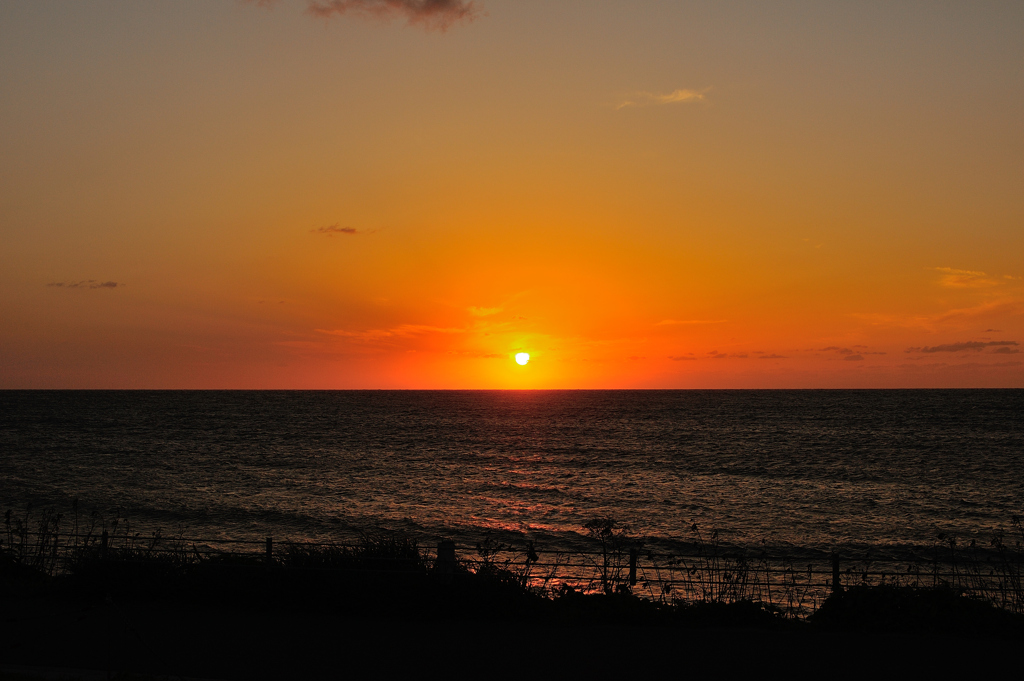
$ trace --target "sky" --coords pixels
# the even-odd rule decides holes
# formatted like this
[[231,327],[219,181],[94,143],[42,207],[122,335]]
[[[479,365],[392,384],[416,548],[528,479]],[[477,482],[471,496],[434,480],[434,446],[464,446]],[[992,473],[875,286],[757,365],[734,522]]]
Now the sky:
[[1024,2],[964,2],[465,0],[0,0],[0,388],[434,389],[439,388],[837,388],[1024,387]]

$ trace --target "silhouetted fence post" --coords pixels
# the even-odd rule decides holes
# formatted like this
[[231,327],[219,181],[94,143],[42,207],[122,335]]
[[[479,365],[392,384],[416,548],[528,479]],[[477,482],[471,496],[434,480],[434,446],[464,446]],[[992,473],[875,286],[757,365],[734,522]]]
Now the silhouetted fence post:
[[637,582],[638,549],[634,548],[630,550],[629,584],[632,588],[635,586]]
[[441,577],[446,583],[451,581],[454,575],[456,566],[455,543],[451,540],[443,540],[438,543],[437,550],[437,556],[434,567],[435,573]]
[[835,595],[842,592],[842,588],[840,580],[840,561],[838,553],[832,553],[832,582],[831,586],[832,594]]
[[107,530],[103,530],[101,536],[101,544],[100,551],[101,559],[106,559],[108,551],[108,542],[109,536]]
[[272,537],[266,537],[265,544],[265,563],[268,567],[272,565],[273,561],[273,541]]

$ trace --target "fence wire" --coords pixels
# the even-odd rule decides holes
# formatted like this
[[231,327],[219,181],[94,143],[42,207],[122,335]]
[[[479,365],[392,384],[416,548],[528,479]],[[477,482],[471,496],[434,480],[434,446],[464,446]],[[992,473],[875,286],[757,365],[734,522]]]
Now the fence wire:
[[859,559],[837,555],[809,559],[770,556],[767,550],[755,556],[732,554],[710,541],[689,555],[644,550],[638,542],[599,541],[600,550],[549,550],[528,543],[520,548],[486,541],[473,547],[456,547],[451,541],[422,547],[413,538],[392,534],[366,535],[358,542],[306,542],[178,536],[165,538],[159,532],[146,537],[124,525],[110,531],[60,532],[57,526],[42,524],[37,532],[7,521],[6,534],[0,541],[0,556],[51,576],[74,573],[83,560],[98,558],[126,562],[160,561],[183,567],[210,561],[345,573],[347,579],[358,573],[408,572],[412,567],[427,573],[436,572],[448,556],[462,573],[500,574],[537,593],[552,597],[571,591],[588,594],[626,592],[660,603],[679,603],[752,601],[768,604],[795,618],[813,613],[836,588],[884,585],[913,588],[947,588],[1013,612],[1024,613],[1022,578],[1024,567],[1020,541],[1011,547],[1000,537],[984,550],[973,543],[961,548],[950,538],[936,545],[931,559],[900,560],[891,558]]

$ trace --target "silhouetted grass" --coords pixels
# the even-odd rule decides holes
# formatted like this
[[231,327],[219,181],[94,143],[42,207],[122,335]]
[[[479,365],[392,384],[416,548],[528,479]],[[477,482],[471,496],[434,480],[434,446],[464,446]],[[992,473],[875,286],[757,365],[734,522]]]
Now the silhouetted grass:
[[772,565],[765,551],[753,558],[723,550],[716,532],[705,535],[693,524],[696,555],[687,557],[642,553],[643,543],[610,518],[595,519],[583,528],[599,550],[592,554],[556,554],[553,562],[543,562],[531,542],[521,549],[486,538],[476,546],[476,555],[446,562],[406,534],[382,531],[366,532],[353,544],[279,542],[262,551],[215,551],[179,536],[165,537],[159,531],[143,538],[124,517],[106,520],[95,514],[81,519],[76,504],[68,517],[47,510],[40,514],[7,512],[0,550],[0,580],[5,590],[122,599],[172,599],[246,607],[303,609],[409,617],[542,618],[574,622],[597,621],[678,626],[784,626],[817,610],[808,621],[823,627],[952,627],[955,622],[984,622],[993,627],[1019,627],[1021,607],[1021,524],[1014,518],[1014,542],[999,532],[986,551],[974,543],[963,548],[945,536],[940,548],[949,552],[945,572],[912,566],[896,575],[846,568],[843,590],[825,600],[809,566],[805,573],[792,564]]

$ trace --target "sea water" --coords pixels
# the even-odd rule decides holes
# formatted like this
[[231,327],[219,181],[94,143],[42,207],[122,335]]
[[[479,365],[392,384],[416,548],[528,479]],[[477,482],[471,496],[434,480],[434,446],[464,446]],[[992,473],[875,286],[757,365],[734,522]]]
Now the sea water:
[[22,514],[27,504],[67,513],[77,497],[80,511],[127,517],[140,530],[214,538],[345,541],[367,530],[405,531],[425,544],[448,537],[470,545],[486,537],[568,550],[582,546],[587,521],[605,517],[650,546],[680,547],[715,532],[724,546],[752,550],[760,546],[795,555],[835,550],[909,552],[934,545],[939,535],[986,541],[1024,510],[1024,390],[707,391],[0,391],[0,505]]

